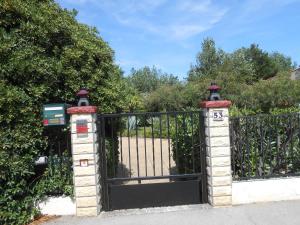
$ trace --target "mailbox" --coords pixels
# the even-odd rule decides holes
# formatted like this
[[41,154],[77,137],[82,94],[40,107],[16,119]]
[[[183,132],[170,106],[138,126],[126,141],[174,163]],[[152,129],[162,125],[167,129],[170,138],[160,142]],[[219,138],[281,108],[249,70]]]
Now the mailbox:
[[57,126],[66,125],[67,123],[67,118],[68,120],[66,113],[67,104],[47,104],[43,106],[43,122],[44,126]]
[[39,158],[35,160],[35,165],[46,165],[48,162],[48,157],[46,156],[40,156]]

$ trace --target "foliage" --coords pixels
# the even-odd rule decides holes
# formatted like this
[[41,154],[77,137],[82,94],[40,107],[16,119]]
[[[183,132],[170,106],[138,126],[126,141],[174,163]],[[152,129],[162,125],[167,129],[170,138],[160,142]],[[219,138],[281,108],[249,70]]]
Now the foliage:
[[0,118],[0,204],[0,224],[22,224],[31,219],[31,215],[35,213],[35,210],[33,202],[32,191],[28,186],[32,176],[34,175],[34,159],[38,154],[39,150],[45,148],[46,144],[42,137],[42,126],[36,118],[37,111],[32,107],[33,103],[29,96],[20,88],[9,85],[4,85],[2,81],[0,83],[0,111],[1,109]]
[[270,54],[270,57],[272,61],[273,61],[276,66],[276,69],[280,72],[288,71],[292,68],[293,69],[295,69],[296,65],[292,63],[292,62],[291,58],[284,55],[278,52],[273,52],[275,53]]
[[[221,98],[231,100],[237,108],[247,110],[258,113],[262,112],[267,113],[274,108],[279,108],[283,109],[297,106],[300,101],[298,92],[299,81],[290,81],[290,70],[294,67],[290,58],[278,52],[270,53],[264,51],[255,44],[250,45],[248,48],[243,47],[234,51],[229,53],[217,48],[213,39],[208,38],[203,41],[201,50],[196,57],[196,64],[192,66],[189,72],[187,82],[181,81],[175,84],[163,85],[156,85],[151,89],[147,89],[147,94],[142,95],[143,100],[146,104],[141,108],[150,111],[182,110],[189,107],[198,108],[199,102],[208,98],[208,93],[207,88],[213,80],[222,88],[221,93]],[[142,71],[139,75],[139,84],[146,85],[153,82]],[[152,79],[157,83],[157,79]]]
[[45,196],[58,195],[63,195],[73,196],[73,182],[72,161],[72,157],[66,151],[60,156],[56,154],[48,156],[48,164],[46,168],[42,173],[40,177],[35,178],[36,183],[32,183],[34,188],[34,192],[37,198],[39,199]]
[[131,74],[129,75],[128,80],[137,91],[144,94],[147,93],[154,91],[162,85],[174,85],[178,83],[179,83],[178,78],[171,74],[163,73],[155,67],[150,68],[146,66],[142,68],[137,70],[133,69],[131,70]]
[[203,125],[200,121],[201,119],[201,112],[185,113],[181,113],[175,117],[173,122],[171,124],[171,132],[173,159],[176,164],[178,174],[183,174],[196,173],[201,171],[201,166],[200,147],[205,147],[203,140],[200,138]]
[[[137,105],[136,101],[129,103],[130,99],[135,95],[133,91],[129,91],[120,70],[114,63],[114,54],[110,47],[104,42],[95,29],[79,23],[75,20],[76,12],[62,9],[52,0],[2,0],[0,4],[0,109],[0,215],[0,224],[22,224],[27,223],[35,212],[34,205],[35,195],[28,185],[34,177],[34,159],[47,149],[47,141],[43,134],[43,129],[41,121],[41,108],[44,103],[64,102],[75,103],[75,94],[82,86],[90,89],[90,98],[92,103],[99,106],[103,112],[119,111],[129,106],[133,108]],[[57,179],[58,174],[54,174],[54,180]],[[45,176],[50,176],[49,169]],[[46,186],[48,181],[44,181]]]
[[243,83],[243,81],[254,82],[260,79],[267,79],[276,75],[278,71],[285,71],[291,69],[292,67],[291,59],[279,53],[270,54],[260,49],[257,44],[253,44],[248,48],[242,48],[238,49],[232,53],[227,53],[220,49],[216,49],[214,40],[207,38],[202,43],[202,50],[198,54],[196,60],[196,65],[192,66],[189,75],[189,81],[196,80],[204,76],[209,77],[212,79],[216,78],[221,73],[233,73],[239,77]]
[[147,93],[152,91],[156,89],[158,85],[158,79],[156,67],[151,69],[148,67],[144,67],[144,68],[137,70],[133,69],[131,70],[131,74],[128,78],[129,81],[133,86],[136,90],[142,93]]
[[111,118],[105,118],[102,120],[105,132],[103,135],[104,139],[101,140],[101,144],[103,144],[102,141],[104,141],[104,145],[100,147],[102,147],[106,148],[101,151],[105,150],[106,157],[107,173],[108,177],[113,177],[116,173],[118,168],[119,158],[119,150],[118,152],[119,146],[118,131],[120,131],[122,126],[122,121],[114,120]]
[[137,89],[133,86],[129,79],[125,78],[123,78],[121,83],[121,87],[119,87],[121,90],[121,99],[125,99],[124,100],[127,104],[126,106],[122,106],[122,111],[128,111],[130,112],[135,110],[138,109],[140,110],[144,108],[143,98],[139,93]]
[[259,114],[261,113],[261,111],[257,111],[246,108],[239,108],[235,105],[232,105],[229,109],[230,118],[231,117],[247,116]]
[[147,106],[147,110],[150,111],[171,111],[182,110],[184,107],[184,99],[182,94],[183,86],[181,85],[163,85],[157,89],[149,94],[149,95],[145,100],[145,105]]
[[219,66],[221,65],[223,61],[224,55],[223,51],[219,49],[219,50],[216,49],[214,40],[210,38],[206,38],[202,43],[202,51],[198,53],[196,60],[196,65],[192,67],[189,76],[188,80],[193,80],[197,78],[198,77],[204,76],[208,76],[215,77]]
[[281,109],[298,106],[300,99],[299,97],[300,91],[299,87],[300,83],[299,81],[293,81],[288,78],[284,77],[280,77],[270,80],[262,80],[250,86],[246,86],[243,91],[240,95],[239,98],[235,100],[235,103],[239,108],[244,107],[265,113],[269,113],[273,108],[283,108]]
[[255,73],[255,80],[263,79],[267,79],[271,77],[273,77],[277,74],[278,70],[277,70],[275,62],[270,58],[268,53],[259,48],[257,44],[251,44],[250,48],[246,49],[246,56],[248,60],[252,63]]
[[294,113],[299,113],[300,109],[299,111],[299,107],[291,107],[289,108],[274,108],[270,110],[270,114],[275,115],[285,114]]

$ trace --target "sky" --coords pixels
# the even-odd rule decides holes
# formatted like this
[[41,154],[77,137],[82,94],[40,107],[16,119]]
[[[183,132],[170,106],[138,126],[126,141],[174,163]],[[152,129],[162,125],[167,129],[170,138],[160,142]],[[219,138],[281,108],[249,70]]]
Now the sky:
[[258,44],[261,48],[269,52],[277,51],[291,57],[294,62],[300,63],[300,31],[299,27],[300,17],[300,0],[170,0],[56,0],[63,8],[76,9],[78,13],[77,17],[78,21],[97,28],[101,36],[111,47],[115,52],[115,59],[127,76],[132,68],[141,68],[145,66],[154,66],[167,73],[171,73],[181,79],[186,77],[191,65],[195,63],[197,53],[201,50],[202,40],[209,37],[214,39],[217,47],[229,52],[242,47],[247,47],[254,43]]

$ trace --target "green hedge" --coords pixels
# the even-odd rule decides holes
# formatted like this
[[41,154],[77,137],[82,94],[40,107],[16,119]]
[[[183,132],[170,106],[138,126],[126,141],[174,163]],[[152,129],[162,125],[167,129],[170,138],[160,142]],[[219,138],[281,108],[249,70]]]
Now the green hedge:
[[[42,105],[46,103],[76,103],[76,92],[82,87],[89,89],[91,102],[95,105],[100,106],[102,111],[107,112],[116,111],[128,107],[132,92],[127,92],[128,88],[123,80],[120,69],[114,62],[114,54],[112,50],[95,29],[76,21],[76,11],[70,11],[63,9],[53,0],[1,0],[0,5],[0,224],[27,224],[36,213],[35,205],[39,194],[35,193],[40,188],[31,186],[37,182],[34,161],[39,155],[47,153],[48,141],[44,134],[41,112]],[[59,173],[53,172],[49,167],[39,184],[47,188],[52,182],[58,182]],[[55,192],[62,188],[64,192],[68,192],[68,187],[61,183],[57,183],[58,186],[51,186]]]

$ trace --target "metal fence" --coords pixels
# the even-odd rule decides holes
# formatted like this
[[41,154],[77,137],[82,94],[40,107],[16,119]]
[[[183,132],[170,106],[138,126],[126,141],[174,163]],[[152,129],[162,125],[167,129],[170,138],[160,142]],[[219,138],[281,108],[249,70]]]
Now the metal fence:
[[237,180],[242,179],[265,178],[280,176],[300,175],[300,117],[298,113],[289,113],[291,114],[273,115],[263,115],[236,117],[230,118],[230,130],[233,179]]
[[[166,183],[182,180],[202,180],[203,172],[205,172],[205,139],[203,131],[204,124],[202,111],[182,111],[180,112],[155,112],[115,114],[102,114],[98,115],[98,128],[100,149],[102,186],[105,189],[113,188],[113,185],[143,184]],[[109,193],[113,193],[114,189],[103,191]],[[108,193],[105,199],[112,198]],[[109,205],[107,202],[103,205]]]

